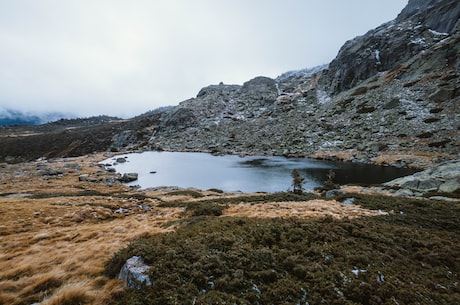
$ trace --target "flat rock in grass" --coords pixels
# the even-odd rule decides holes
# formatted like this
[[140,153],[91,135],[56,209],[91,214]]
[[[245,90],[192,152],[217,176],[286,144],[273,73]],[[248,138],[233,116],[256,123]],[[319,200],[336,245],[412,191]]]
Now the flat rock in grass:
[[123,266],[120,271],[118,278],[122,280],[128,287],[132,288],[141,289],[142,285],[151,286],[152,283],[147,273],[150,267],[144,263],[142,258],[138,256],[134,256],[129,258]]

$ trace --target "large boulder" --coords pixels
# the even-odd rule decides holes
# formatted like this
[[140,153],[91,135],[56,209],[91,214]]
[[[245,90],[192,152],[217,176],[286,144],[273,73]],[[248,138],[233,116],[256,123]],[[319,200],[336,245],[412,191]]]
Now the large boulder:
[[386,186],[397,187],[421,193],[434,192],[454,192],[460,190],[460,159],[449,161],[409,176],[396,179],[385,183]]
[[122,182],[126,182],[125,183],[134,181],[138,179],[138,173],[124,173],[120,179]]
[[132,256],[134,257],[129,258],[123,266],[120,271],[118,278],[122,280],[128,287],[133,288],[140,289],[142,285],[151,286],[152,283],[147,273],[150,267],[144,263],[141,257],[137,256]]

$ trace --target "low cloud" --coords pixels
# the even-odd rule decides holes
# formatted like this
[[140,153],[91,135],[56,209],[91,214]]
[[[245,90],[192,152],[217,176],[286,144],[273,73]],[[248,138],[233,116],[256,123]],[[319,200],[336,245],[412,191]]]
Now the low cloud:
[[0,106],[27,111],[49,111],[72,112],[82,116],[105,114],[128,117],[165,105],[174,105],[195,95],[204,86],[221,82],[240,84],[258,75],[274,77],[286,71],[324,64],[332,60],[344,42],[384,22],[395,18],[407,1],[400,0],[389,3],[371,3],[367,1],[346,1],[332,0],[319,2],[306,0],[270,1],[221,1],[217,0],[178,1],[157,1],[137,0],[133,1],[45,0],[41,1],[18,0],[0,2]]

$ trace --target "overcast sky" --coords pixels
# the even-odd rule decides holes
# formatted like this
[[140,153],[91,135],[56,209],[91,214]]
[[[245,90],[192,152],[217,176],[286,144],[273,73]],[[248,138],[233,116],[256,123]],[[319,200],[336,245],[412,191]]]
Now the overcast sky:
[[104,114],[129,117],[166,105],[175,105],[184,100],[195,96],[202,87],[221,82],[228,84],[240,84],[258,75],[276,77],[284,72],[328,63],[333,59],[344,42],[396,17],[408,0],[182,0],[0,0],[0,108],[10,108],[30,112],[60,111],[85,116]]

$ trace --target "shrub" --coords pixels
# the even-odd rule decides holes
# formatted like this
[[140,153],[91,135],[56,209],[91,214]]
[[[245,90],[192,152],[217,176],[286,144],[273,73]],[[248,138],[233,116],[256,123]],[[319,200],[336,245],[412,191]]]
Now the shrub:
[[298,194],[304,193],[303,192],[303,185],[304,178],[299,174],[298,170],[294,169],[291,173],[292,181],[293,193]]
[[455,203],[448,205],[429,201],[379,196],[356,195],[355,202],[363,206],[395,211],[389,214],[377,217],[338,220],[328,217],[321,219],[259,219],[219,217],[192,218],[174,232],[160,235],[144,236],[116,254],[106,266],[121,266],[127,256],[141,255],[146,263],[151,265],[150,274],[153,285],[142,290],[130,289],[118,300],[118,304],[226,304],[291,304],[306,303],[349,304],[423,303],[429,298],[444,304],[455,304],[460,300],[460,292],[456,286],[460,264],[455,258],[460,256],[460,245],[456,242],[460,228],[457,218],[460,212],[460,205]]

